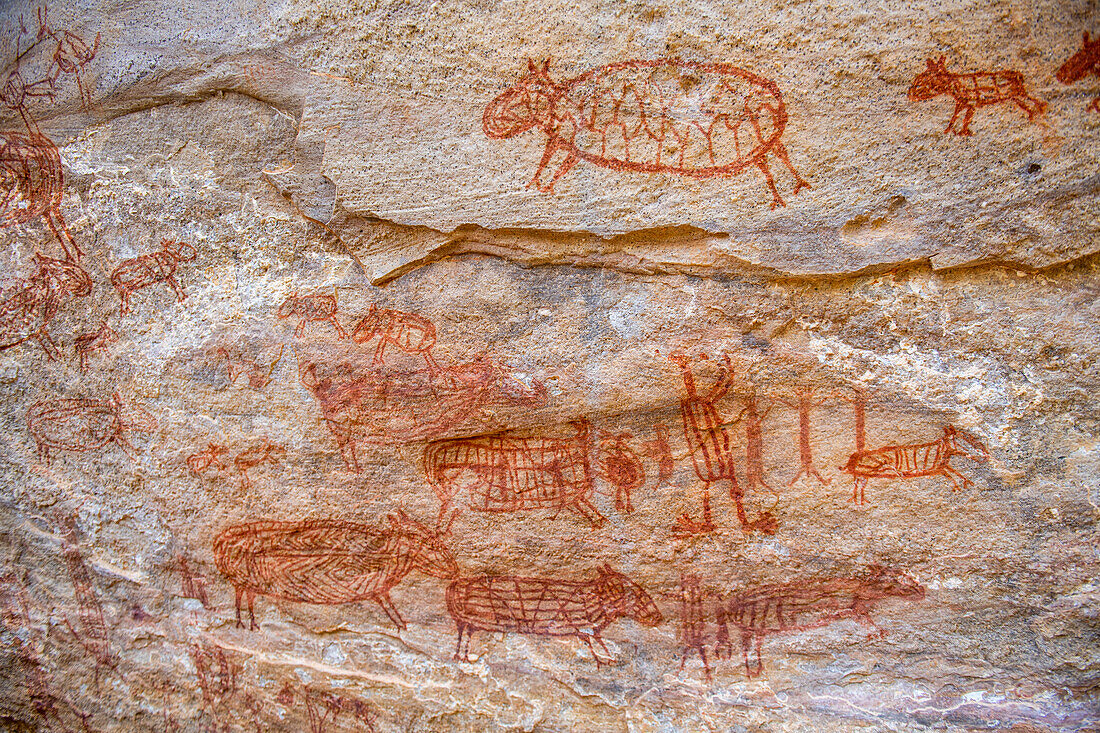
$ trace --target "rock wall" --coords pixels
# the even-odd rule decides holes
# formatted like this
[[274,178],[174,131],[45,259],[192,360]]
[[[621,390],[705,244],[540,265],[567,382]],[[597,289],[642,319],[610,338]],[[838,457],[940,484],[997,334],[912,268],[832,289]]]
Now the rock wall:
[[90,0],[44,7],[16,1],[0,11],[0,227],[3,287],[0,309],[0,651],[0,722],[14,731],[290,731],[1099,730],[1098,501],[1097,332],[1100,95],[1100,19],[1091,3],[1062,1],[913,4],[850,2],[336,2],[197,3]]

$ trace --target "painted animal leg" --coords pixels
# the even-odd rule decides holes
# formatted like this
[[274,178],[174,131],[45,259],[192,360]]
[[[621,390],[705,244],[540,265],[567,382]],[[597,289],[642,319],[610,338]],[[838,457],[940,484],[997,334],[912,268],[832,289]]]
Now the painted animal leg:
[[[467,625],[461,623],[456,621],[458,635],[455,652],[453,657],[455,661],[462,661],[469,662],[468,654],[469,650],[469,640],[472,634]],[[465,651],[463,647],[464,636],[466,642]]]
[[606,519],[590,501],[586,496],[578,496],[576,500],[568,506],[576,511],[589,522],[595,528],[603,525]]
[[240,469],[239,476],[242,490],[250,490],[252,486],[248,472],[244,469]]
[[1023,109],[1028,115],[1029,121],[1033,121],[1035,117],[1043,115],[1047,108],[1047,103],[1040,99],[1024,94],[1023,96],[1027,101],[1027,105],[1020,98],[1013,98],[1013,101]]
[[966,108],[961,128],[958,134],[964,136],[970,136],[973,134],[969,126],[972,119],[975,113],[976,108],[972,106]]
[[43,326],[38,331],[35,336],[45,352],[48,360],[53,361],[59,354],[58,349]]
[[760,168],[766,179],[768,185],[773,195],[773,200],[770,207],[773,211],[777,206],[785,206],[785,202],[779,194],[772,174],[764,156],[761,156],[757,161],[756,165]]
[[307,318],[302,318],[299,324],[296,328],[294,332],[294,337],[301,337],[304,333],[307,322]]
[[384,359],[384,353],[387,342],[384,337],[380,339],[372,360],[372,365],[376,365],[382,363]]
[[135,460],[137,457],[137,450],[125,437],[120,429],[115,435],[113,439],[115,443],[131,460]]
[[863,505],[865,501],[865,488],[868,481],[867,477],[855,477],[853,487],[853,494],[852,501],[857,505]]
[[42,443],[36,441],[38,457],[43,462],[45,466],[49,467],[50,463],[49,448]]
[[177,296],[179,302],[183,302],[187,297],[186,293],[184,292],[175,279],[173,275],[169,275],[165,280],[173,289]]
[[541,192],[546,193],[553,193],[553,188],[558,179],[567,173],[576,164],[576,156],[569,153],[554,173],[549,183],[544,187],[539,181],[542,173],[550,163],[554,155],[558,151],[558,147],[552,140],[548,140],[544,153],[537,170],[528,187],[533,186]]
[[87,352],[78,352],[79,362],[79,370],[83,373],[87,372],[88,367],[87,360]]
[[130,293],[126,290],[119,290],[120,298],[120,314],[124,315],[130,313],[131,309],[129,301]]
[[429,374],[433,375],[440,369],[433,357],[430,350],[426,350],[421,352],[427,366]]
[[62,215],[59,210],[48,210],[43,215],[49,228],[57,238],[66,254],[66,259],[72,262],[78,262],[84,253],[74,239]]
[[947,126],[944,131],[945,134],[954,132],[954,126],[960,112],[965,105],[956,99],[955,107],[951,118]]
[[812,186],[800,176],[791,163],[784,145],[779,140],[775,144],[772,152],[781,160],[796,179],[796,185],[791,195],[795,195],[804,188],[812,189]]
[[346,332],[342,327],[334,314],[327,320],[333,325],[337,332],[339,338],[344,339],[348,338],[348,334]]
[[405,630],[407,627],[406,623],[397,610],[387,592],[376,596],[376,600],[389,617],[400,630]]
[[826,479],[818,472],[816,468],[810,467],[807,470],[807,474],[816,478],[824,485],[830,485],[832,480]]
[[256,623],[255,618],[254,606],[255,594],[251,591],[246,591],[246,597],[250,621],[250,630],[259,630],[260,626]]
[[[751,631],[742,631],[741,637],[746,674],[749,679],[760,675],[762,671],[761,644],[762,636]],[[756,664],[750,667],[749,660],[749,655],[750,649],[755,646],[756,660]]]
[[341,454],[345,462],[345,466],[348,471],[358,474],[362,471],[357,461],[355,441],[349,437],[339,445]]
[[[943,465],[943,475],[947,476],[953,483],[953,490],[956,491],[969,487],[973,483],[967,477],[949,465]],[[960,487],[957,479],[962,479],[962,486]]]
[[235,587],[236,627],[243,628],[243,624],[241,616],[243,589],[239,587]]

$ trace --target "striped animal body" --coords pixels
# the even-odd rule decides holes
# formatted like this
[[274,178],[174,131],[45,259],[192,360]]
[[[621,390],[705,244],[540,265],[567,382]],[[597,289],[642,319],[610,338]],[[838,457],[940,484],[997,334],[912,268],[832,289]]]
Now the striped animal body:
[[295,337],[302,337],[307,323],[312,322],[329,322],[335,329],[340,339],[346,338],[347,334],[336,318],[338,310],[336,295],[309,295],[301,296],[295,293],[285,299],[278,310],[277,317],[283,319],[294,317],[299,318],[299,323],[294,332]]
[[0,306],[0,352],[32,339],[37,340],[50,360],[54,359],[59,353],[45,328],[58,312],[64,301],[74,297],[85,297],[91,293],[92,282],[87,272],[71,261],[59,260],[35,254],[39,271],[32,277],[20,282],[17,287],[5,294]]
[[213,544],[216,566],[235,588],[237,625],[242,627],[241,614],[242,600],[246,601],[250,616],[250,628],[257,628],[254,615],[254,598],[261,596],[297,602],[320,604],[341,604],[364,600],[376,601],[399,628],[404,629],[406,624],[389,597],[390,590],[414,570],[439,578],[455,578],[459,571],[453,555],[441,542],[438,534],[400,512],[388,517],[389,525],[380,527],[335,520],[308,520],[296,522],[260,521],[230,527],[217,536]]
[[517,437],[501,434],[472,438],[441,441],[428,446],[424,458],[425,473],[441,502],[439,521],[443,521],[458,493],[467,487],[467,506],[477,511],[492,512],[508,512],[543,509],[576,511],[594,526],[602,524],[604,518],[590,501],[594,486],[589,458],[591,427],[586,420],[574,422],[576,435],[568,438],[532,437]]
[[[924,101],[946,93],[955,99],[955,110],[944,133],[953,132],[957,135],[968,136],[972,134],[969,125],[976,109],[1001,102],[1013,102],[1027,114],[1029,122],[1043,114],[1047,103],[1031,96],[1027,93],[1022,74],[1016,71],[1006,70],[957,74],[946,70],[945,59],[942,55],[938,61],[927,59],[927,69],[916,77],[908,92],[909,101]],[[961,125],[955,130],[955,124],[960,112],[964,113]]]
[[[543,158],[531,184],[543,192],[552,192],[554,184],[580,160],[614,170],[649,173],[666,173],[696,178],[729,177],[755,166],[762,172],[773,196],[772,207],[786,205],[777,188],[766,157],[771,153],[788,168],[796,182],[794,193],[809,186],[792,167],[781,139],[788,118],[782,95],[774,82],[726,63],[699,63],[666,59],[629,61],[600,67],[558,83],[549,76],[549,61],[540,68],[529,60],[529,73],[485,107],[482,129],[489,138],[509,138],[536,127],[548,136]],[[561,157],[548,182],[542,177],[556,157]]]
[[601,638],[602,631],[619,618],[631,618],[646,626],[657,626],[664,619],[651,597],[636,583],[605,565],[592,580],[583,581],[488,575],[454,580],[446,590],[446,606],[458,629],[455,660],[468,661],[470,636],[476,631],[510,632],[547,636],[575,636],[587,642],[598,665],[609,662],[600,658],[592,645],[593,639],[607,652]]
[[113,442],[129,454],[133,447],[126,438],[125,433],[128,429],[148,432],[157,429],[157,421],[145,411],[130,406],[124,418],[120,397],[116,392],[110,400],[76,399],[55,399],[36,402],[27,412],[28,429],[36,443],[39,456],[48,466],[50,459],[50,451],[87,452]]
[[842,470],[852,475],[855,481],[852,500],[861,505],[865,503],[865,488],[870,478],[891,478],[904,479],[938,475],[951,479],[955,490],[966,487],[973,482],[950,465],[949,461],[954,455],[977,461],[988,459],[989,453],[985,446],[974,437],[948,424],[944,429],[944,436],[939,440],[926,443],[891,446],[854,453]]
[[[1094,41],[1090,39],[1089,34],[1086,30],[1083,34],[1082,47],[1059,68],[1056,75],[1058,80],[1065,85],[1073,84],[1088,75],[1100,76],[1100,39]],[[1100,114],[1100,97],[1095,97],[1088,108]]]
[[[763,667],[760,651],[763,638],[769,635],[817,628],[844,619],[851,619],[877,630],[869,614],[876,604],[890,597],[919,600],[924,598],[925,589],[910,576],[896,569],[872,565],[867,574],[858,577],[806,578],[784,584],[760,586],[735,593],[720,600],[716,614],[719,627],[717,655],[724,658],[731,657],[728,628],[731,624],[740,635],[746,672],[750,678],[761,674]],[[749,650],[755,646],[756,660],[754,666],[749,663]]]
[[181,303],[187,297],[174,277],[180,263],[194,260],[197,255],[195,248],[188,244],[163,238],[161,243],[162,251],[123,260],[111,273],[111,280],[121,298],[120,313],[125,314],[130,312],[130,297],[133,292],[157,283],[165,282],[172,288]]

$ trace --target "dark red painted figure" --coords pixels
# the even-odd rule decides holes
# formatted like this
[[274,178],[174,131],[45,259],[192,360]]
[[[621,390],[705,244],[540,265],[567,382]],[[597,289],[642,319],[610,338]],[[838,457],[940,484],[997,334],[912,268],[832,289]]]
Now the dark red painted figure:
[[438,370],[438,365],[432,356],[431,351],[436,342],[436,330],[434,324],[428,319],[417,314],[388,309],[379,309],[373,303],[368,313],[357,325],[352,334],[352,339],[357,343],[364,344],[378,336],[378,344],[373,357],[373,363],[378,364],[382,363],[386,346],[392,345],[409,354],[418,354],[422,356],[429,370]]
[[96,670],[96,683],[98,687],[100,673],[105,669],[114,669],[116,660],[110,648],[109,635],[102,608],[94,588],[91,574],[77,545],[77,529],[75,519],[69,515],[61,519],[61,554],[70,576],[78,612],[75,628],[66,618],[66,624],[77,641],[94,661]]
[[76,297],[85,297],[91,293],[92,283],[88,273],[72,262],[54,259],[36,253],[35,258],[39,271],[33,276],[21,281],[13,288],[0,295],[0,352],[33,339],[39,343],[51,361],[60,354],[46,328],[65,302]]
[[658,469],[658,475],[655,488],[659,488],[670,480],[675,470],[675,462],[669,442],[669,428],[664,423],[659,423],[654,426],[654,439],[642,443],[642,454],[657,463]]
[[763,420],[771,410],[771,405],[761,412],[755,389],[751,389],[741,398],[744,405],[743,410],[733,422],[744,421],[746,440],[745,480],[747,490],[765,490],[775,493],[771,486],[764,480],[764,461]]
[[250,447],[239,453],[234,459],[234,465],[238,473],[242,489],[247,490],[251,488],[251,482],[248,471],[266,462],[274,463],[280,458],[286,456],[286,449],[267,440],[263,439],[259,444]]
[[[38,29],[33,41],[27,48],[20,50],[21,38],[28,31],[21,25],[20,37],[16,42],[15,66],[0,91],[0,103],[21,115],[27,132],[0,131],[0,229],[41,218],[60,243],[67,261],[75,263],[83,254],[72,235],[61,212],[63,189],[63,170],[57,146],[41,133],[29,110],[29,104],[36,99],[54,100],[62,74],[71,74],[76,79],[82,102],[86,105],[91,102],[80,73],[92,60],[97,52],[100,38],[97,33],[93,46],[89,47],[81,37],[68,31],[60,31],[50,28],[44,7],[38,10]],[[43,43],[53,49],[51,62],[41,77],[29,82],[23,74],[31,53]]]
[[697,476],[703,483],[703,505],[704,515],[701,523],[693,520],[685,514],[678,518],[678,523],[674,530],[679,535],[690,535],[715,531],[710,502],[710,485],[723,479],[730,482],[730,498],[734,501],[741,528],[746,531],[758,530],[765,534],[774,534],[777,524],[770,513],[765,512],[755,521],[749,522],[743,507],[744,492],[736,477],[732,444],[716,405],[727,394],[734,382],[732,367],[727,356],[714,384],[706,396],[698,395],[693,375],[687,357],[682,354],[673,354],[670,358],[680,366],[687,396],[680,399],[685,436]]
[[467,492],[467,506],[479,512],[510,512],[543,509],[574,511],[597,527],[606,520],[591,502],[594,486],[589,457],[591,438],[591,427],[587,420],[573,422],[576,434],[566,438],[536,436],[518,437],[504,433],[480,437],[441,441],[428,445],[424,455],[424,467],[428,480],[441,502],[439,524],[444,521],[456,497],[464,488]]
[[[977,108],[1005,102],[1013,102],[1026,113],[1030,122],[1043,114],[1047,106],[1046,102],[1031,96],[1027,93],[1022,74],[1016,71],[1004,70],[989,72],[955,73],[946,70],[945,57],[941,56],[937,62],[927,58],[927,68],[915,78],[908,92],[908,99],[915,102],[928,100],[943,94],[951,95],[955,101],[955,109],[947,127],[944,132],[964,136],[972,135],[969,125]],[[961,111],[963,118],[959,128],[954,127]]]
[[210,606],[206,589],[206,580],[202,576],[192,572],[190,565],[185,557],[179,556],[179,570],[181,578],[181,595],[185,598],[189,598],[197,600],[202,604],[203,608],[209,608]]
[[440,579],[457,577],[459,570],[453,555],[441,542],[440,534],[400,513],[388,517],[388,526],[373,526],[334,520],[308,520],[296,522],[260,521],[231,527],[218,534],[213,547],[217,568],[236,589],[237,626],[241,626],[242,601],[246,602],[250,617],[250,628],[257,629],[254,614],[254,598],[262,596],[303,603],[339,604],[368,600],[376,601],[399,628],[404,629],[406,624],[389,597],[389,591],[414,569]]
[[110,278],[121,299],[120,314],[130,313],[130,297],[133,292],[161,282],[167,283],[175,292],[180,303],[186,299],[186,295],[174,277],[180,263],[189,262],[195,259],[197,255],[195,248],[185,243],[167,239],[161,241],[162,251],[123,260],[112,272]]
[[[1087,75],[1100,76],[1100,40],[1091,41],[1088,31],[1083,31],[1082,47],[1059,68],[1056,75],[1058,80],[1065,85],[1070,85],[1082,79]],[[1088,108],[1100,114],[1100,96],[1094,98]]]
[[27,418],[28,429],[36,443],[39,457],[48,465],[50,460],[50,451],[56,450],[81,453],[96,449],[113,442],[131,457],[134,449],[125,436],[127,430],[150,432],[158,427],[156,420],[149,413],[133,406],[128,408],[124,418],[120,396],[116,393],[108,400],[76,399],[55,399],[36,402],[28,411]]
[[228,452],[228,448],[223,445],[209,442],[205,450],[189,455],[186,461],[189,468],[192,473],[198,476],[202,475],[213,466],[223,470],[227,468],[226,464],[222,462],[220,456]]
[[773,154],[790,172],[795,181],[794,193],[811,186],[793,168],[781,139],[788,120],[781,91],[773,81],[728,64],[661,59],[628,61],[600,67],[561,82],[551,79],[548,60],[541,68],[530,60],[528,73],[514,86],[497,97],[484,109],[482,130],[492,139],[513,137],[536,127],[549,138],[531,185],[546,193],[580,160],[616,171],[671,174],[695,178],[730,177],[754,167],[762,173],[773,196],[772,207],[784,206],[766,157]]
[[799,436],[800,470],[787,486],[793,486],[803,475],[815,478],[821,483],[827,485],[832,482],[828,479],[824,478],[814,466],[811,441],[811,427],[810,420],[812,408],[823,405],[836,396],[832,393],[818,397],[816,390],[810,387],[795,387],[793,399],[775,398],[779,402],[797,410],[799,417]]
[[335,723],[346,712],[369,733],[374,733],[378,715],[375,706],[357,698],[346,695],[339,695],[332,691],[323,691],[304,685],[298,694],[288,682],[278,694],[277,699],[281,705],[288,707],[292,704],[296,696],[300,695],[306,708],[311,733],[325,733],[327,723]]
[[589,646],[598,665],[611,663],[610,659],[601,659],[593,646],[593,640],[611,657],[601,638],[604,629],[619,618],[631,618],[646,626],[658,626],[664,619],[650,596],[636,583],[605,565],[593,579],[584,581],[487,575],[453,580],[446,590],[446,606],[458,629],[455,660],[468,661],[469,643],[474,631],[509,632],[546,636],[571,636],[583,639]]
[[684,670],[689,655],[693,650],[700,656],[708,683],[712,679],[711,669],[708,662],[706,648],[707,639],[706,630],[707,625],[705,603],[708,593],[703,589],[698,575],[681,573],[680,591],[681,613],[681,638],[682,652],[680,672]]
[[276,356],[270,363],[261,363],[254,357],[246,354],[240,349],[231,345],[217,347],[214,354],[225,363],[228,378],[230,383],[235,383],[238,377],[243,374],[249,375],[247,381],[249,388],[258,391],[263,389],[270,383],[272,374],[282,358],[284,347],[281,345]]
[[644,485],[646,479],[644,465],[630,444],[633,439],[633,434],[628,431],[617,434],[601,433],[599,468],[598,474],[615,489],[615,507],[618,512],[633,513],[632,492]]
[[975,437],[949,424],[944,430],[944,436],[939,440],[926,443],[890,446],[854,453],[842,470],[852,475],[855,479],[852,500],[860,505],[865,504],[865,487],[871,478],[905,479],[937,475],[950,478],[956,491],[973,483],[949,464],[950,459],[956,455],[975,461],[983,461],[989,458],[988,449]]
[[[885,634],[875,626],[870,614],[877,604],[890,597],[914,600],[924,599],[925,589],[910,576],[897,569],[872,566],[866,574],[856,577],[806,578],[783,584],[759,586],[732,594],[720,600],[721,613],[719,617],[722,627],[732,624],[740,637],[747,676],[751,678],[762,674],[761,644],[765,636],[817,628],[844,619],[851,619],[871,627],[880,637]],[[733,653],[728,644],[722,645],[721,638],[716,652],[720,657],[727,658]],[[755,647],[756,661],[750,665],[749,651]]]

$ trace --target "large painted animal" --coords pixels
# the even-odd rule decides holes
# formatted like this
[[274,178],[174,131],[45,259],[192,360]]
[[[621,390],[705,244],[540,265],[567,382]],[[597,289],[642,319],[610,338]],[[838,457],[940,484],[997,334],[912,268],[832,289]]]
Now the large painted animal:
[[865,488],[870,478],[906,479],[939,475],[951,480],[955,491],[973,484],[970,480],[950,465],[951,457],[958,456],[978,462],[989,459],[988,449],[975,437],[949,424],[944,429],[944,435],[939,440],[923,443],[881,447],[852,454],[848,462],[841,470],[852,475],[854,479],[853,501],[860,505],[865,504]]
[[478,511],[497,513],[544,509],[559,511],[566,509],[574,511],[597,527],[605,520],[590,500],[595,486],[589,459],[591,427],[586,419],[573,423],[576,435],[565,438],[539,436],[523,437],[501,434],[440,441],[429,445],[424,453],[424,467],[428,480],[441,502],[439,522],[443,522],[458,494],[465,488],[467,494],[467,506]]
[[[722,658],[729,658],[733,652],[729,639],[729,625],[740,637],[747,676],[751,678],[762,674],[761,644],[766,636],[817,628],[845,619],[851,619],[874,628],[882,636],[869,615],[876,605],[889,598],[922,600],[926,590],[910,576],[897,569],[872,565],[866,574],[856,577],[805,578],[782,584],[752,587],[724,597],[717,603],[718,643],[715,653]],[[755,647],[755,664],[750,665],[749,651]]]
[[16,346],[33,338],[41,345],[49,360],[55,359],[60,353],[45,329],[66,301],[73,298],[89,296],[93,287],[89,274],[71,261],[54,259],[36,253],[37,272],[32,277],[19,281],[17,285],[0,295],[0,351]]
[[327,425],[335,437],[348,469],[359,473],[356,445],[361,442],[379,445],[398,445],[413,441],[433,439],[468,420],[484,416],[484,409],[493,403],[534,408],[545,406],[548,400],[546,387],[536,380],[529,388],[494,359],[480,358],[474,361],[441,369],[400,372],[342,364],[332,367],[306,361],[299,363],[300,380],[316,397]]
[[36,444],[39,457],[48,465],[51,451],[60,451],[81,453],[96,449],[113,442],[130,456],[135,449],[125,436],[128,431],[150,432],[157,429],[158,424],[155,418],[143,409],[131,405],[124,413],[120,396],[116,392],[109,400],[83,399],[55,399],[37,401],[28,411],[26,419],[29,431]]
[[120,313],[125,314],[130,312],[130,296],[136,291],[161,282],[167,283],[176,294],[180,303],[187,297],[174,277],[180,263],[193,261],[198,254],[194,247],[186,243],[162,238],[161,251],[147,254],[124,260],[112,271],[110,278],[120,297]]
[[[908,99],[915,102],[929,100],[944,94],[952,96],[955,101],[955,108],[945,132],[963,136],[973,135],[969,125],[977,109],[1002,102],[1012,102],[1022,109],[1031,121],[1043,114],[1047,106],[1046,102],[1031,96],[1027,92],[1022,74],[1012,70],[1002,70],[987,72],[954,73],[946,69],[945,57],[941,56],[938,60],[926,59],[926,70],[916,76],[908,92]],[[963,115],[961,125],[955,127],[960,111]]]
[[487,575],[458,579],[451,582],[446,591],[446,608],[457,625],[458,637],[454,658],[461,661],[469,661],[469,643],[475,631],[508,632],[545,636],[577,637],[587,642],[598,665],[611,662],[600,658],[593,645],[593,640],[611,657],[601,638],[603,630],[620,618],[631,618],[646,626],[655,627],[663,621],[662,615],[650,596],[640,585],[605,564],[593,579],[580,581],[544,578]]
[[783,163],[795,179],[794,193],[810,186],[791,165],[782,137],[788,118],[782,94],[773,81],[728,64],[661,59],[628,61],[603,66],[560,82],[550,77],[548,61],[540,67],[530,60],[528,73],[485,107],[482,129],[490,139],[510,138],[536,127],[548,136],[542,159],[530,184],[547,193],[580,160],[617,171],[672,174],[695,178],[730,177],[756,166],[763,175],[772,193],[772,208],[786,205],[779,193],[767,157],[770,153]]
[[[0,228],[15,226],[41,218],[60,243],[68,261],[77,262],[83,253],[73,237],[61,212],[63,189],[63,170],[57,146],[40,131],[29,110],[30,103],[36,99],[55,99],[61,74],[69,74],[75,76],[82,101],[87,105],[91,99],[81,78],[82,69],[92,61],[98,49],[100,39],[98,33],[93,46],[88,46],[81,37],[68,31],[60,31],[50,28],[44,11],[39,13],[37,34],[30,46],[18,53],[15,65],[0,90],[0,103],[21,115],[27,132],[0,131]],[[25,63],[40,43],[54,48],[48,66],[35,81],[27,81]]]
[[294,317],[298,318],[299,322],[294,332],[295,337],[301,337],[304,333],[307,322],[328,322],[336,329],[339,339],[347,338],[347,334],[336,317],[338,310],[336,295],[315,294],[311,295],[299,295],[295,292],[286,298],[280,306],[277,312],[277,318],[284,319]]
[[[1089,31],[1083,31],[1082,47],[1059,68],[1056,74],[1056,78],[1065,85],[1070,85],[1082,79],[1087,75],[1100,76],[1100,39],[1094,41],[1090,39]],[[1088,107],[1092,110],[1100,114],[1100,96],[1096,96]]]
[[379,340],[373,358],[373,363],[378,364],[382,362],[386,346],[392,345],[409,354],[421,354],[430,370],[435,370],[439,368],[430,351],[436,342],[436,330],[434,324],[428,319],[417,314],[388,309],[378,309],[376,305],[372,304],[366,316],[359,321],[352,334],[352,339],[357,343],[367,343],[377,336]]
[[396,626],[404,630],[406,624],[390,598],[390,590],[414,570],[435,577],[449,579],[458,577],[459,569],[454,557],[441,540],[440,535],[399,511],[380,526],[335,520],[317,519],[292,522],[280,521],[258,521],[229,527],[215,538],[213,548],[217,569],[234,586],[237,625],[242,626],[241,614],[242,602],[247,605],[250,616],[250,628],[255,629],[254,599],[258,596],[311,604],[340,604],[369,600],[377,602]]

